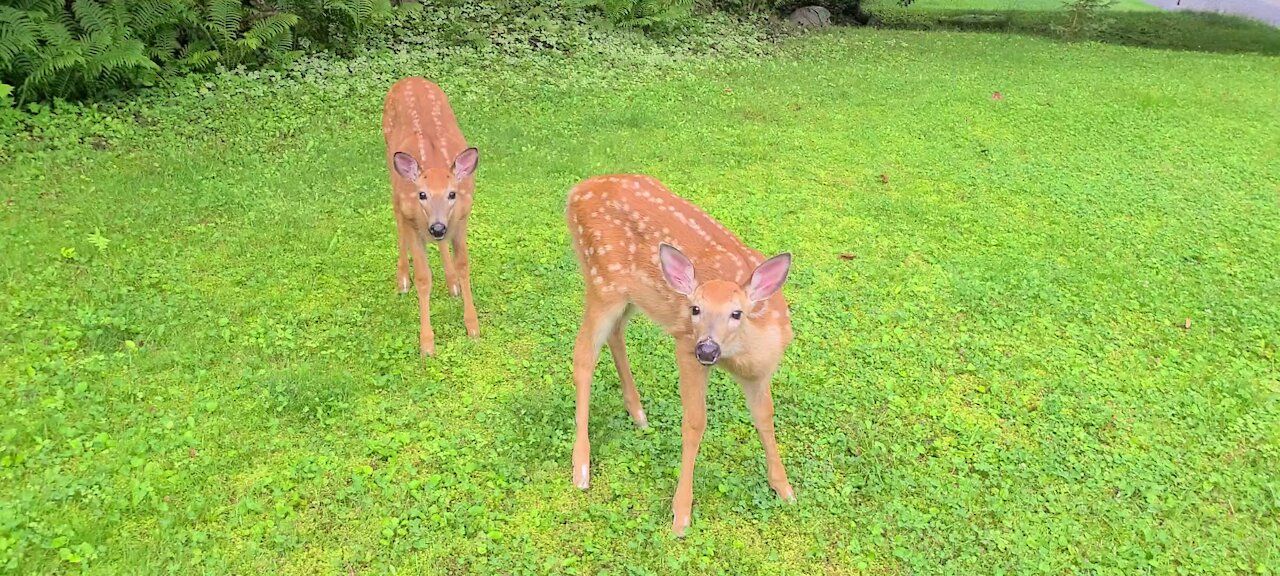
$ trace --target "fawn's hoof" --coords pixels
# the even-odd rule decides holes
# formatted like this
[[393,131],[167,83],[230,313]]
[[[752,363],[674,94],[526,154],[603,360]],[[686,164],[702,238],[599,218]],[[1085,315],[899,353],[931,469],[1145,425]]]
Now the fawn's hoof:
[[689,513],[681,514],[677,513],[674,517],[672,525],[672,532],[676,537],[681,538],[685,536],[687,529],[690,526],[691,520]]
[[643,409],[639,409],[633,418],[634,423],[637,428],[641,429],[645,429],[649,427],[646,414]]

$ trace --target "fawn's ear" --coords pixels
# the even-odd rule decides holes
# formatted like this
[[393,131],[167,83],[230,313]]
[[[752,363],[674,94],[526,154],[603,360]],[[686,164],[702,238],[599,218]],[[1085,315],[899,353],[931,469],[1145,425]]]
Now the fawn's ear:
[[477,167],[478,163],[478,149],[474,147],[469,147],[458,154],[453,161],[452,166],[452,170],[455,180],[460,181],[465,179],[473,174]]
[[681,252],[670,244],[662,243],[659,248],[660,267],[665,280],[676,292],[685,295],[691,294],[696,287],[693,263]]
[[753,273],[746,289],[747,296],[751,301],[756,302],[767,299],[779,290],[786,281],[792,261],[790,253],[782,253],[767,260],[757,267]]
[[418,162],[411,156],[403,152],[395,152],[393,159],[393,164],[397,173],[408,180],[416,182],[419,178],[421,174],[420,168]]

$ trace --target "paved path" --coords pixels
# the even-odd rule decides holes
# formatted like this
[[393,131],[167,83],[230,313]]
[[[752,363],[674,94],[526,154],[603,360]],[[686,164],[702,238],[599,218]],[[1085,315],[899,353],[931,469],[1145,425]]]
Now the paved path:
[[1149,4],[1168,10],[1186,10],[1223,13],[1249,17],[1266,22],[1274,26],[1280,27],[1280,0],[1144,0]]

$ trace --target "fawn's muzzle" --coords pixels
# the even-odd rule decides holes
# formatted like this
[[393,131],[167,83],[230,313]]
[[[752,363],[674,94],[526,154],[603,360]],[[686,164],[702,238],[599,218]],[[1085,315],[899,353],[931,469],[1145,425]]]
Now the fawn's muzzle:
[[694,351],[696,357],[701,364],[709,366],[715,363],[719,358],[721,354],[720,346],[712,340],[707,339],[697,343]]
[[447,227],[442,223],[434,223],[429,226],[428,231],[431,235],[433,237],[438,240],[443,239],[447,231]]

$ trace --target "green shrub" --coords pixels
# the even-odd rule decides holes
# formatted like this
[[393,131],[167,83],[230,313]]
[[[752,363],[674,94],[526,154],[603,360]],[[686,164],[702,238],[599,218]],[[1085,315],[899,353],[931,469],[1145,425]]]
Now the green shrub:
[[1071,39],[1096,36],[1105,31],[1112,20],[1103,17],[1103,13],[1114,4],[1114,0],[1065,0],[1063,4],[1068,16],[1066,24],[1054,27],[1062,36]]
[[694,5],[692,0],[580,0],[576,5],[599,12],[609,25],[622,29],[637,30],[650,34],[662,35],[670,32],[684,24],[690,19]]
[[510,2],[477,2],[446,6],[411,3],[399,6],[379,33],[370,32],[365,38],[371,47],[393,45],[437,48],[455,46],[467,46],[509,54],[516,54],[543,49],[558,51],[577,50],[590,41],[587,12],[582,8],[549,0],[534,0],[526,3]]
[[158,73],[159,67],[150,57],[144,38],[155,35],[154,22],[146,18],[155,13],[143,10],[136,16],[125,2],[103,5],[94,0],[76,0],[67,7],[59,0],[17,0],[14,5],[0,6],[0,73],[3,81],[16,85],[19,100],[39,95],[70,96],[96,94],[110,87],[127,86],[148,81]]
[[391,13],[390,0],[270,0],[273,9],[297,15],[300,19],[295,31],[303,48],[316,48],[348,51],[360,40],[373,31],[375,25],[385,20]]
[[162,73],[210,70],[216,66],[254,66],[288,60],[304,49],[347,48],[389,11],[389,0],[71,0],[17,0],[0,8],[0,80],[16,87],[17,101],[96,97],[154,82]]

